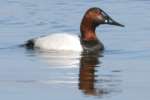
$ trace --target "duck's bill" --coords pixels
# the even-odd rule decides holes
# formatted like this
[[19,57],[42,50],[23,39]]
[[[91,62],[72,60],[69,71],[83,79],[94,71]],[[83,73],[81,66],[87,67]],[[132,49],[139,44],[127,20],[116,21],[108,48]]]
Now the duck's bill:
[[116,21],[111,18],[107,13],[102,10],[102,14],[104,17],[104,24],[114,25],[122,27],[124,27],[124,25],[119,23],[119,22]]
[[114,25],[122,27],[124,27],[124,25],[119,23],[119,22],[116,21],[109,17],[110,18],[105,19],[105,23],[104,21],[105,24]]

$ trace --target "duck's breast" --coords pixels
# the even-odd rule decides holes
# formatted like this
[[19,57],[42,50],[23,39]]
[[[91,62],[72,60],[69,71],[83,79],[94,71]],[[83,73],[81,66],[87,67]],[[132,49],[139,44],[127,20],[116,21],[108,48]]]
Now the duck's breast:
[[56,33],[58,34],[53,34],[46,36],[37,38],[36,40],[35,38],[35,47],[38,48],[48,50],[62,50],[77,51],[81,51],[83,50],[81,45],[79,36],[65,33]]

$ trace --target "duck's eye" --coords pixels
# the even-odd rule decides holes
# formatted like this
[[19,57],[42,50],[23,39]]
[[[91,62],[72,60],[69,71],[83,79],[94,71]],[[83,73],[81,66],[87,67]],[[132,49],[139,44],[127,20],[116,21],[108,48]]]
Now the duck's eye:
[[102,13],[98,10],[96,10],[95,13],[99,14]]

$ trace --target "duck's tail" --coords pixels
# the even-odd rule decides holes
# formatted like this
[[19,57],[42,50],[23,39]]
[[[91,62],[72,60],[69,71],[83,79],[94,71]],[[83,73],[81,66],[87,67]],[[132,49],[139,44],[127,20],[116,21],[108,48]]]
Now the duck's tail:
[[29,39],[31,40],[26,41],[26,43],[19,45],[22,47],[26,47],[28,49],[33,49],[35,44],[34,41],[34,39]]

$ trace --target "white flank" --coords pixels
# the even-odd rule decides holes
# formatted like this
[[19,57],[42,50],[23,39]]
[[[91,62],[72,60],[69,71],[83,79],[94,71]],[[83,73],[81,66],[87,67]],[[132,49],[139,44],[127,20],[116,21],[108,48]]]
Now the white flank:
[[46,50],[62,50],[67,51],[65,50],[70,51],[77,51],[81,52],[83,50],[80,42],[80,38],[78,36],[74,35],[67,33],[69,34],[65,33],[58,33],[56,34],[52,34],[47,36],[41,37],[35,39],[35,47]]

